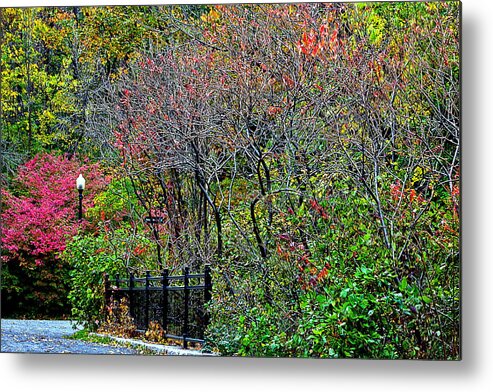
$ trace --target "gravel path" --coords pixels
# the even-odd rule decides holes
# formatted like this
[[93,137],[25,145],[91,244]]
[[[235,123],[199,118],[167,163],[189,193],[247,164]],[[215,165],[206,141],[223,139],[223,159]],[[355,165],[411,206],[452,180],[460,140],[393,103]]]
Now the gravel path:
[[66,353],[89,354],[138,354],[135,350],[128,348],[99,344],[77,340],[67,339],[63,337],[72,334],[77,330],[72,327],[71,321],[47,320],[14,320],[2,319],[0,325],[1,331],[0,352],[37,353]]

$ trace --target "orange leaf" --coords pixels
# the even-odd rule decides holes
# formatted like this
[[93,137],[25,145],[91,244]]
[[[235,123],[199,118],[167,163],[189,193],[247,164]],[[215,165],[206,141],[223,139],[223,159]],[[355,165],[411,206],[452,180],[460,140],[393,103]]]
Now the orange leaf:
[[295,85],[294,81],[287,75],[283,75],[282,77],[283,81],[289,88],[293,88]]

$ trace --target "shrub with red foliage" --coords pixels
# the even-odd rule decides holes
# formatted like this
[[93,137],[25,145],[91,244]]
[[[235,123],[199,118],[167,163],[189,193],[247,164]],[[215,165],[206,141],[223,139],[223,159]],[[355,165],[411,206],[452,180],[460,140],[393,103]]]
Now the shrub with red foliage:
[[76,179],[81,172],[89,185],[84,192],[84,208],[92,205],[94,196],[106,185],[107,179],[102,173],[98,164],[83,163],[60,156],[43,154],[35,157],[21,167],[9,190],[2,190],[2,212],[1,216],[2,226],[2,261],[3,265],[2,304],[3,314],[11,312],[22,314],[36,312],[51,314],[65,311],[68,269],[59,258],[59,254],[64,250],[67,239],[75,235],[80,228],[87,224],[77,222],[78,194],[75,188]]

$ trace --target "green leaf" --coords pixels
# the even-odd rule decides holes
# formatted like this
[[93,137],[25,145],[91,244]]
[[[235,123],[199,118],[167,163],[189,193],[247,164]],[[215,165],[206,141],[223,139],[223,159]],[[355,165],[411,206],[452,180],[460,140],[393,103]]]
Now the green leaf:
[[402,291],[405,291],[408,285],[407,279],[405,276],[401,281],[399,285],[399,289]]

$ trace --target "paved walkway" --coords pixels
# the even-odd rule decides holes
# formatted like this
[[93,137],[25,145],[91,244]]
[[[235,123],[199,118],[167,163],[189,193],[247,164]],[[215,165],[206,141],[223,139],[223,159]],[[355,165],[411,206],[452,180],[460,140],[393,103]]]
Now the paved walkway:
[[0,322],[1,335],[0,346],[0,352],[33,353],[66,353],[89,354],[137,354],[137,351],[132,349],[68,339],[63,337],[72,334],[77,330],[72,327],[71,321],[47,320],[14,320],[2,319]]

